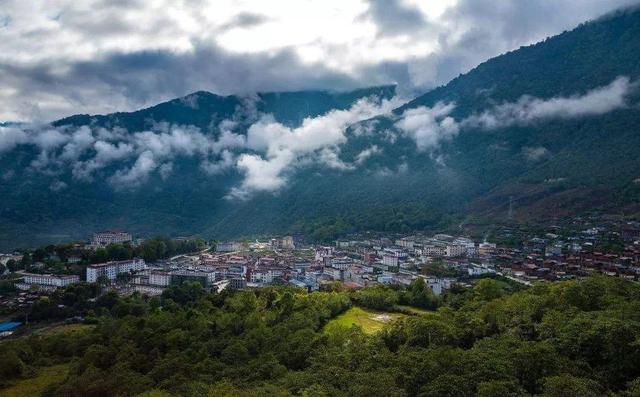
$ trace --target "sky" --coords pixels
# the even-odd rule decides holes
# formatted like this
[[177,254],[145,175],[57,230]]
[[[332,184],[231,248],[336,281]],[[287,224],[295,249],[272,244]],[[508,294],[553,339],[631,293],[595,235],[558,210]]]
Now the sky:
[[396,84],[407,97],[442,84],[489,58],[573,28],[578,24],[639,1],[635,0],[346,0],[214,0],[51,0],[35,2],[20,0],[0,0],[0,121],[43,122],[78,113],[103,113],[132,110],[201,90],[222,94],[246,95],[257,92],[311,89],[345,90],[372,85]]

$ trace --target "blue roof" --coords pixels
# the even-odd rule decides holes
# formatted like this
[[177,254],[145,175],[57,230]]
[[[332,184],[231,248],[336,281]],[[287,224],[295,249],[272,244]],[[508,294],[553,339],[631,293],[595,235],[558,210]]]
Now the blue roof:
[[19,322],[2,322],[4,323],[0,323],[0,332],[8,331],[18,327],[19,326],[23,324]]

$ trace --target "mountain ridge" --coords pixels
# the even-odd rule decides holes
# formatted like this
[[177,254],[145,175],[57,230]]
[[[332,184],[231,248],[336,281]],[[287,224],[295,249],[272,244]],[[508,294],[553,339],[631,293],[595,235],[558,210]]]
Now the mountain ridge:
[[[250,179],[249,160],[257,162],[259,171],[268,170],[282,160],[281,146],[292,148],[290,140],[331,119],[328,114],[350,122],[356,100],[370,96],[391,99],[396,89],[384,86],[346,93],[268,94],[253,102],[229,101],[196,118],[187,96],[157,105],[167,109],[160,115],[156,107],[106,116],[96,126],[123,127],[131,133],[151,129],[158,123],[193,126],[219,140],[221,121],[234,122],[234,132],[243,137],[244,150],[229,148],[235,157],[227,169],[215,175],[204,175],[196,157],[176,157],[168,165],[166,176],[159,168],[137,190],[113,191],[106,183],[77,183],[65,173],[57,180],[67,185],[48,198],[52,178],[34,172],[27,180],[11,179],[0,194],[10,199],[0,214],[5,220],[0,240],[7,244],[17,229],[26,241],[37,232],[48,234],[55,224],[68,238],[86,236],[91,230],[115,226],[129,228],[136,234],[203,234],[210,237],[225,238],[272,233],[302,233],[321,241],[341,234],[361,230],[399,231],[442,229],[465,222],[539,222],[591,212],[611,212],[636,218],[640,210],[640,163],[634,149],[640,146],[637,81],[640,77],[640,11],[626,10],[610,17],[582,24],[573,30],[490,59],[469,72],[394,109],[390,114],[370,117],[364,111],[334,139],[287,160],[286,167],[252,180],[259,184],[270,183],[267,190],[257,190],[242,199],[229,194]],[[250,127],[279,133],[280,146],[256,141],[248,145]],[[25,149],[11,159],[0,157],[0,168],[5,174],[16,164],[27,164],[36,154]],[[87,122],[86,115],[54,121],[54,127],[78,122],[77,128]],[[106,171],[119,172],[116,168],[97,170],[101,182],[109,179]],[[31,220],[23,215],[37,208]],[[499,124],[487,125],[488,115]],[[264,114],[273,114],[274,120],[264,120]],[[320,127],[314,139],[324,136]],[[534,114],[532,120],[516,119]],[[201,111],[210,105],[197,103]]]

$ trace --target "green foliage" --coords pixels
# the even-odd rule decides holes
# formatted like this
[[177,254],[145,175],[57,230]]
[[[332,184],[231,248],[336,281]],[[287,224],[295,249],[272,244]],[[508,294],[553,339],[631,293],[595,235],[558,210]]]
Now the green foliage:
[[[438,147],[438,157],[416,150],[415,140],[398,133],[391,144],[387,131],[394,131],[394,117],[377,117],[372,134],[359,134],[356,126],[345,131],[348,139],[340,151],[341,161],[352,162],[365,149],[376,144],[383,153],[369,159],[365,165],[347,173],[308,163],[290,172],[281,194],[259,193],[246,200],[224,200],[231,188],[242,182],[243,174],[234,169],[213,177],[202,173],[197,160],[178,156],[173,160],[174,173],[164,180],[154,173],[141,189],[115,189],[102,181],[125,164],[119,164],[98,171],[93,185],[76,181],[66,168],[57,177],[69,186],[53,196],[50,191],[51,176],[21,170],[15,164],[26,164],[38,155],[37,150],[26,145],[0,158],[0,170],[16,170],[15,177],[0,184],[4,207],[0,213],[0,247],[13,248],[17,241],[26,246],[37,239],[53,240],[52,232],[83,238],[100,227],[120,226],[141,234],[163,233],[172,235],[196,232],[222,239],[278,232],[301,232],[318,241],[328,241],[341,234],[361,230],[405,232],[436,229],[458,224],[468,216],[494,222],[508,220],[509,197],[514,197],[514,221],[521,221],[568,217],[597,209],[613,213],[636,212],[640,188],[635,181],[640,173],[639,113],[634,105],[599,115],[538,121],[529,124],[482,131],[467,128]],[[621,75],[635,82],[640,76],[640,11],[632,9],[582,25],[573,30],[489,60],[470,71],[394,110],[396,115],[421,106],[433,107],[437,103],[456,103],[452,116],[458,121],[472,114],[479,114],[497,104],[516,102],[525,95],[545,99],[576,96],[609,84]],[[79,115],[60,120],[54,125],[93,125],[136,132],[151,128],[157,123],[193,125],[215,138],[220,120],[233,118],[237,106],[242,106],[241,98],[199,93],[197,110],[178,99],[135,112],[99,116]],[[357,99],[375,94],[385,97],[393,96],[394,87],[379,87],[347,93],[305,92],[259,95],[258,110],[289,126],[299,125],[305,117],[313,117],[335,109],[346,109]],[[161,258],[169,248],[160,243],[149,245],[143,254],[147,258]],[[525,155],[530,148],[543,148],[550,154],[535,160]],[[249,125],[240,121],[236,132],[244,134]],[[126,257],[127,251],[110,252],[113,257]],[[612,240],[606,246],[619,250],[619,244]],[[629,99],[630,104],[638,103],[636,92]]]
[[416,302],[429,295],[419,281],[406,288],[375,287],[353,292],[303,292],[285,287],[209,294],[188,283],[152,300],[136,295],[124,298],[107,293],[94,302],[85,302],[79,289],[51,297],[52,302],[42,302],[44,309],[65,296],[70,304],[89,305],[87,310],[102,312],[94,326],[70,327],[65,331],[43,333],[0,343],[0,379],[6,380],[0,388],[25,382],[56,363],[67,363],[69,375],[49,384],[45,394],[49,396],[300,396],[563,396],[638,395],[640,374],[640,285],[622,280],[598,277],[538,286],[511,293],[494,280],[482,280],[472,289],[446,293],[465,296],[457,301],[445,296],[434,311],[394,316],[372,334],[359,327],[331,326],[356,309],[367,314],[380,314],[351,306],[353,302],[392,307],[402,298]]
[[398,292],[388,287],[381,285],[360,290],[355,293],[353,298],[356,303],[361,306],[377,310],[392,310],[399,301],[399,296]]

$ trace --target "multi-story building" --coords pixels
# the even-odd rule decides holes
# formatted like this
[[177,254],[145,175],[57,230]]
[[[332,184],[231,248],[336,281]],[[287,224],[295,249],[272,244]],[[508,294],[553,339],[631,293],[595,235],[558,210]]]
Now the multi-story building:
[[395,255],[388,254],[384,254],[383,257],[383,264],[389,267],[398,267],[399,263],[399,258]]
[[145,295],[152,296],[156,296],[161,295],[166,288],[165,286],[161,286],[146,284],[136,284],[134,287],[134,291],[138,292]]
[[62,275],[62,276],[46,274],[23,273],[23,277],[21,282],[15,284],[16,288],[23,290],[29,290],[36,286],[39,290],[46,291],[51,291],[81,281],[77,275]]
[[242,278],[232,278],[228,280],[229,282],[229,287],[232,289],[236,289],[238,290],[243,289],[247,287],[247,283],[246,279]]
[[237,241],[229,241],[227,242],[220,242],[216,244],[216,251],[219,252],[233,252],[242,250],[242,243]]
[[323,268],[323,275],[324,275],[334,280],[343,281],[344,279],[344,270],[337,269],[332,267],[327,267]]
[[281,239],[281,247],[284,249],[288,249],[292,250],[296,248],[295,247],[294,238],[291,236],[286,236]]
[[189,270],[178,270],[170,272],[170,285],[181,285],[186,282],[197,282],[201,284],[204,288],[209,288],[216,279],[216,272],[205,272]]
[[467,252],[467,250],[465,246],[456,244],[448,244],[446,247],[445,253],[447,257],[457,257],[465,255]]
[[146,268],[145,262],[143,259],[135,258],[134,259],[121,261],[113,261],[100,264],[88,265],[86,272],[86,281],[90,283],[95,282],[100,276],[104,276],[111,280],[115,280],[118,274],[129,273],[142,270]]
[[425,244],[425,245],[422,250],[422,252],[424,256],[435,257],[442,257],[446,255],[446,245],[442,244]]
[[151,272],[149,275],[149,281],[148,279],[149,284],[156,286],[170,286],[171,276],[169,273],[159,272]]
[[333,247],[327,246],[322,246],[324,247],[320,247],[316,248],[315,253],[315,260],[319,262],[322,262],[325,257],[331,258],[333,255]]
[[349,259],[351,258],[343,257],[345,258],[333,258],[330,263],[330,266],[337,269],[341,270],[345,270],[351,266],[352,264],[353,266],[353,260]]
[[484,242],[479,244],[478,249],[478,253],[481,255],[489,255],[494,253],[496,249],[496,244],[492,243]]
[[98,248],[105,247],[112,244],[132,243],[132,238],[131,234],[125,231],[119,230],[110,230],[108,231],[98,232],[93,235],[91,246],[94,248]]

